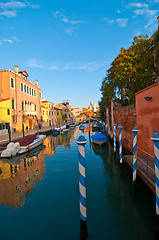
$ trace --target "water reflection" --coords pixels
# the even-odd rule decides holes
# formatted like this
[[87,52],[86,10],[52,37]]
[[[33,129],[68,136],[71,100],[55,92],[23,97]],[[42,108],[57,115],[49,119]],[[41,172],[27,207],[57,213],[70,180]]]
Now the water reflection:
[[63,134],[56,137],[52,135],[47,136],[47,137],[44,141],[44,145],[41,145],[30,152],[25,154],[8,159],[4,158],[0,159],[0,203],[7,205],[14,208],[24,207],[25,201],[29,194],[28,193],[32,192],[33,188],[36,187],[36,182],[42,179],[45,172],[44,156],[49,156],[53,155],[56,151],[56,146],[70,148],[71,143],[72,139],[76,138],[77,132],[79,131],[77,127],[76,129],[71,129]]
[[71,144],[73,139],[76,139],[77,134],[79,131],[79,129],[77,128],[70,128],[68,132],[63,132],[65,133],[55,136],[51,135],[47,136],[47,137],[44,141],[44,145],[47,147],[43,150],[43,154],[48,157],[49,157],[56,153],[56,146],[58,146],[63,147],[63,146],[67,148],[70,148]]
[[43,146],[41,146],[35,149],[37,150],[32,152],[29,154],[24,155],[21,157],[15,157],[11,159],[1,159],[0,162],[0,167],[1,171],[0,178],[0,203],[2,203],[12,207],[15,208],[24,206],[26,198],[26,193],[30,193],[33,189],[37,180],[42,179],[42,177],[45,171],[44,162],[44,156],[42,152],[43,148]]

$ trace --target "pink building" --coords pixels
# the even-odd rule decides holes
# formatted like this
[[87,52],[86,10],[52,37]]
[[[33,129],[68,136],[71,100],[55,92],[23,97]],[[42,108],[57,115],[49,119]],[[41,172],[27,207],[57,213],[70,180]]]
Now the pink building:
[[[137,136],[138,142],[137,140],[138,146],[139,148],[152,155],[154,155],[154,147],[153,142],[151,139],[154,133],[156,127],[159,134],[159,83],[156,83],[136,93],[136,120],[138,131],[139,129]],[[138,152],[139,154],[143,154],[143,152],[139,151]]]
[[11,127],[15,130],[20,131],[22,130],[22,124],[24,124],[25,129],[28,128],[28,129],[32,129],[36,126],[38,121],[41,121],[42,117],[42,92],[41,88],[38,87],[38,82],[36,79],[34,84],[28,80],[28,73],[25,71],[19,71],[19,67],[15,65],[15,71],[13,71],[9,69],[1,70],[0,73],[0,101],[3,100],[3,105],[5,100],[7,100],[6,109],[7,107],[6,116],[4,115],[0,120],[1,123],[5,121],[5,119],[9,119],[7,115],[10,115],[10,123]]

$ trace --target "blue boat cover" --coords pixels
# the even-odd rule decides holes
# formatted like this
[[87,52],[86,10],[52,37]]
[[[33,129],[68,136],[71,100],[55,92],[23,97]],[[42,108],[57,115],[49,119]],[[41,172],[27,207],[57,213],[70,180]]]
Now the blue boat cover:
[[92,137],[91,135],[92,140],[97,141],[103,141],[101,142],[106,141],[107,141],[107,137],[102,133],[100,132],[95,133]]

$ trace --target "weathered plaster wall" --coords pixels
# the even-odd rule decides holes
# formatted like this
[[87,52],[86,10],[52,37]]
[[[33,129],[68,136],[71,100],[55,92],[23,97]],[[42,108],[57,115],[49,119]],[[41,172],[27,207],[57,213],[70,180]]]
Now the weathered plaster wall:
[[[137,93],[136,94],[136,101],[137,127],[139,131],[137,136],[138,140],[138,147],[142,149],[152,155],[154,155],[154,147],[153,142],[151,139],[154,133],[156,127],[159,135],[159,83],[156,83],[144,89]],[[143,97],[152,97],[151,101],[146,101]]]
[[121,107],[119,108],[114,110],[114,120],[117,126],[116,128],[117,130],[117,140],[119,140],[119,130],[118,128],[120,122],[122,126],[122,142],[124,147],[130,151],[133,152],[133,134],[132,129],[133,129],[136,122],[136,109],[134,104],[123,107]]

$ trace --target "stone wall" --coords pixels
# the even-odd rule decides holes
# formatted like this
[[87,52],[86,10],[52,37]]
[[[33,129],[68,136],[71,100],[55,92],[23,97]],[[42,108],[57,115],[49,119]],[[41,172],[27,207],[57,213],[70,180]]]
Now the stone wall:
[[133,135],[132,128],[133,130],[135,123],[136,125],[136,111],[135,104],[134,104],[123,107],[119,107],[121,108],[114,109],[113,113],[114,117],[114,120],[117,126],[117,131],[116,129],[117,135],[117,140],[119,140],[119,130],[118,128],[120,122],[122,126],[122,142],[124,147],[131,152],[133,152]]

